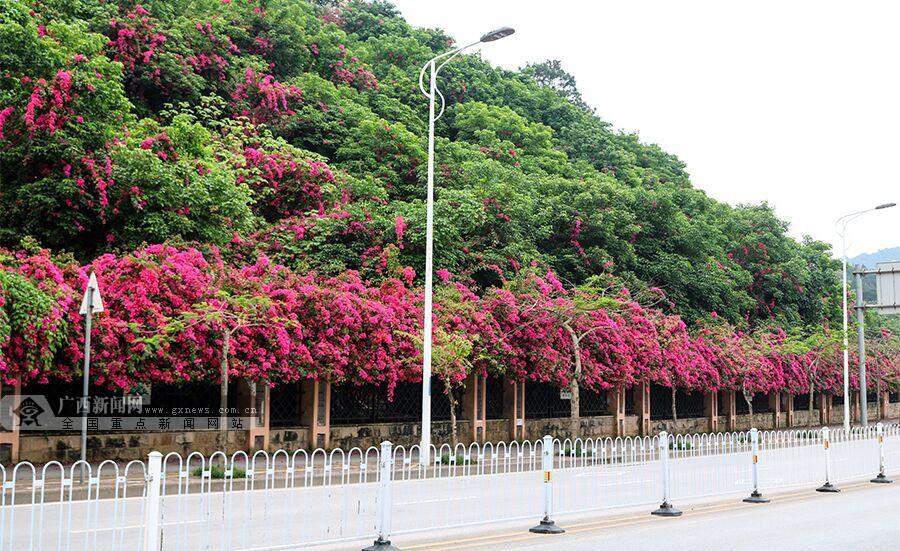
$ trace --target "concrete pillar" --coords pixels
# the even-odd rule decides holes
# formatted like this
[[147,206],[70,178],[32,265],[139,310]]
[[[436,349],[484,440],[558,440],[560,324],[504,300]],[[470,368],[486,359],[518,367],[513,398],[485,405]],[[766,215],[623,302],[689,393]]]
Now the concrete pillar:
[[705,397],[704,410],[708,423],[708,431],[714,433],[719,432],[718,392],[716,391],[706,393]]
[[504,381],[503,394],[503,401],[504,417],[509,421],[509,436],[510,440],[523,440],[525,437],[525,383],[507,379]]
[[267,384],[257,383],[246,381],[248,390],[243,408],[253,408],[243,410],[249,412],[255,409],[255,415],[248,413],[250,420],[248,431],[248,447],[253,450],[268,450],[270,431],[270,389]]
[[330,444],[330,415],[331,383],[327,381],[305,380],[302,385],[301,406],[301,422],[309,428],[309,446],[315,448],[328,448]]
[[786,423],[786,427],[789,428],[793,427],[795,423],[794,414],[794,395],[787,393],[786,396],[786,405],[785,409]]
[[819,403],[820,421],[821,425],[830,425],[832,420],[831,418],[833,398],[830,394],[819,393],[816,398]]
[[639,419],[639,434],[643,436],[649,436],[651,431],[650,396],[650,384],[647,382],[643,382],[633,388],[635,402],[635,406]]
[[724,400],[724,404],[725,411],[723,412],[726,417],[726,430],[731,431],[736,430],[736,398],[735,391],[731,390],[722,390],[722,395]]
[[613,419],[613,431],[615,436],[625,436],[625,390],[624,386],[620,386],[608,391],[608,414],[612,415]]
[[769,407],[772,413],[772,428],[778,429],[782,427],[781,399],[780,392],[769,392],[768,397]]
[[463,409],[462,419],[470,421],[471,430],[471,440],[474,442],[484,443],[486,436],[486,377],[479,374],[470,374],[465,381],[465,389],[463,399]]
[[13,398],[10,402],[8,411],[3,411],[4,422],[8,422],[11,430],[0,432],[0,445],[10,445],[10,459],[11,463],[17,463],[19,460],[19,424],[16,417],[13,412],[18,409],[21,393],[21,379],[18,379],[14,385],[0,385],[0,400],[3,395],[3,390],[11,390]]

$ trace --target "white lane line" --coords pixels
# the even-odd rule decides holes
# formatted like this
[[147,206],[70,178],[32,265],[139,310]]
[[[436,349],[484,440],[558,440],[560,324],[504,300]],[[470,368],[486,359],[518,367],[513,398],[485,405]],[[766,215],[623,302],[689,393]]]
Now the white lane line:
[[414,505],[432,503],[443,503],[453,501],[464,501],[478,499],[482,496],[474,495],[466,496],[448,498],[442,498],[426,500],[422,500],[401,502],[395,502],[394,505]]
[[[133,530],[135,530],[143,528],[143,524],[141,525],[133,525],[118,527],[108,527],[89,529],[71,530],[71,534],[77,534],[99,532]],[[181,526],[191,524],[199,524],[207,521],[202,520],[194,520],[190,521],[186,521],[166,522],[160,524],[163,526]]]

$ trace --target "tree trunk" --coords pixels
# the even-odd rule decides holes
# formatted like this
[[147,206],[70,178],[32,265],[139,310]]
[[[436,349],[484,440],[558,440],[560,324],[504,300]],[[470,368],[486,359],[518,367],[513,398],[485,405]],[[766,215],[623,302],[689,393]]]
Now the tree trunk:
[[877,373],[876,386],[876,419],[878,422],[882,422],[881,413],[881,401],[882,397],[881,390],[881,380],[880,373]]
[[573,378],[569,385],[571,394],[570,407],[570,433],[573,440],[579,436],[580,430],[580,398],[578,381]]
[[572,396],[570,402],[570,421],[569,426],[571,438],[575,439],[579,436],[580,430],[580,405],[579,384],[582,373],[582,362],[580,354],[580,342],[581,338],[567,322],[563,326],[569,334],[573,345],[574,363],[575,367],[573,375],[569,385]]
[[447,382],[444,382],[450,407],[451,437],[451,444],[453,451],[454,455],[458,441],[457,419],[456,414],[456,400],[452,389]]
[[677,390],[674,385],[671,389],[671,406],[672,416],[673,422],[677,422],[677,417],[676,396]]
[[754,426],[754,413],[752,399],[752,394],[748,394],[748,393],[745,389],[742,393],[746,402],[748,404],[750,420],[750,425],[752,429]]
[[808,411],[807,428],[810,429],[812,424],[814,405],[814,383],[810,383],[809,396]]
[[228,382],[228,367],[230,351],[230,342],[231,332],[226,330],[223,336],[222,354],[221,363],[220,404],[218,446],[224,450],[227,436]]

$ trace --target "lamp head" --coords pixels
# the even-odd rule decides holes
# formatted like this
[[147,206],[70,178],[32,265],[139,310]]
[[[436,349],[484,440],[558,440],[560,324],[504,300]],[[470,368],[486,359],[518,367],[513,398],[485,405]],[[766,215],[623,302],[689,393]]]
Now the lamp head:
[[495,41],[513,34],[516,31],[510,27],[502,27],[484,34],[480,39],[480,42],[488,42]]
[[876,206],[875,209],[878,210],[889,208],[896,206],[896,203],[891,202],[893,203],[887,203]]

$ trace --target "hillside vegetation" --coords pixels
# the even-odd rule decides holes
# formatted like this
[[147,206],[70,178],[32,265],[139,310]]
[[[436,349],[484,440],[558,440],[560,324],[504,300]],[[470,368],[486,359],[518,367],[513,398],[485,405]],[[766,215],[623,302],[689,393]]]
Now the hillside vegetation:
[[[280,0],[0,1],[0,235],[5,313],[0,320],[7,377],[67,378],[78,372],[79,318],[73,311],[88,270],[96,270],[111,299],[108,315],[99,323],[101,383],[125,388],[136,382],[219,378],[220,365],[236,374],[273,382],[311,376],[379,383],[416,378],[424,236],[427,102],[417,89],[419,66],[454,43],[442,30],[411,28],[388,2]],[[830,320],[839,319],[839,290],[828,246],[814,240],[795,241],[766,204],[731,207],[693,188],[682,161],[632,134],[618,132],[584,104],[571,76],[552,60],[511,72],[491,66],[475,54],[452,61],[440,76],[448,110],[437,126],[436,268],[441,279],[443,361],[453,372],[446,382],[454,385],[473,367],[566,384],[573,380],[600,387],[634,383],[645,370],[667,385],[701,385],[692,377],[702,364],[720,374],[727,370],[708,356],[638,358],[650,345],[612,341],[621,331],[588,330],[595,345],[573,352],[565,324],[612,327],[628,322],[664,350],[718,336],[717,347],[735,338],[733,355],[834,355]],[[656,372],[680,362],[687,371],[675,377]],[[717,374],[706,386],[743,384]],[[537,311],[545,318],[525,322],[528,337],[512,332]],[[608,374],[621,364],[637,370],[627,376]],[[574,365],[581,355],[597,355],[588,367]]]

